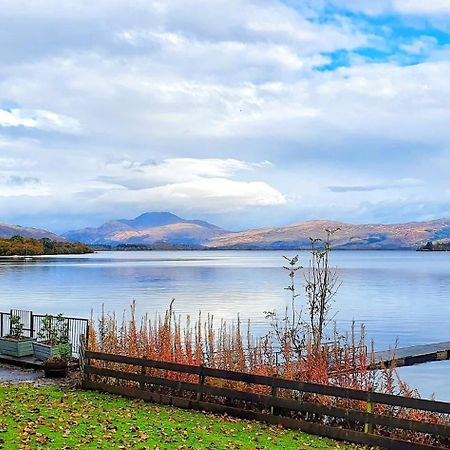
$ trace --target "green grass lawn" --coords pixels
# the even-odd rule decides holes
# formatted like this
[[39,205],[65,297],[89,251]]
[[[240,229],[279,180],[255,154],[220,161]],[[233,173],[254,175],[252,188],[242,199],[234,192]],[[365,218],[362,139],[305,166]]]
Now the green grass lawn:
[[102,449],[206,449],[216,450],[225,449],[346,449],[355,447],[295,431],[286,430],[255,423],[134,401],[113,395],[63,389],[55,387],[13,386],[0,386],[0,448],[9,449],[44,449],[48,448],[63,449],[81,448]]

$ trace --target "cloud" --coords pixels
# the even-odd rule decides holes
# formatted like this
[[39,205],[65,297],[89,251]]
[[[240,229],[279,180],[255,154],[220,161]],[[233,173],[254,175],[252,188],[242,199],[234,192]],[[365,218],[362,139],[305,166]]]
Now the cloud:
[[1,109],[0,107],[0,127],[17,127],[36,128],[46,130],[56,130],[74,132],[79,131],[80,127],[77,120],[48,111],[44,110],[28,111],[17,108],[13,108],[9,110]]
[[450,13],[450,5],[448,0],[379,0],[375,1],[371,0],[330,0],[332,4],[340,8],[352,11],[362,12],[370,16],[375,16],[389,13],[393,14],[398,13],[405,15],[420,16],[437,16]]
[[15,127],[19,126],[32,127],[36,127],[36,122],[34,119],[21,117],[20,111],[16,109],[9,111],[0,109],[0,126],[7,127]]
[[[22,203],[23,200],[25,200],[25,204],[29,198],[34,198],[34,201],[41,199],[44,197],[50,197],[51,193],[47,186],[40,186],[33,183],[19,184],[0,184],[0,196],[5,209],[14,206],[18,201]],[[3,215],[8,214],[8,211],[4,211],[2,207],[1,211]],[[13,200],[9,206],[5,199]]]
[[[34,165],[33,161],[9,157],[0,157],[0,172],[14,169],[19,168],[27,168]],[[6,140],[4,145],[5,147],[8,145]],[[0,149],[2,146],[1,140],[0,139]]]
[[251,171],[259,168],[270,167],[269,161],[263,161],[259,163],[252,163],[235,159],[204,158],[206,159],[190,158],[169,158],[158,163],[156,162],[144,163],[136,161],[123,160],[119,162],[108,163],[105,169],[105,175],[99,176],[99,180],[106,183],[119,185],[131,189],[138,189],[167,184],[179,183],[180,181],[187,182],[213,178],[228,178],[241,171]]
[[419,55],[424,53],[428,53],[436,47],[438,42],[436,38],[429,36],[422,36],[419,38],[415,39],[410,42],[399,47],[407,53],[414,55]]
[[367,185],[355,185],[329,186],[328,189],[332,192],[340,193],[351,192],[365,192],[380,191],[396,189],[402,189],[414,187],[421,186],[423,185],[423,181],[415,179],[403,179],[387,183]]
[[150,208],[174,208],[178,210],[192,211],[223,212],[240,210],[244,208],[280,205],[286,203],[285,197],[267,183],[259,181],[241,181],[232,179],[238,172],[245,171],[251,172],[259,169],[263,169],[271,166],[269,162],[252,163],[235,159],[208,158],[204,159],[186,158],[174,158],[156,162],[145,163],[134,161],[124,160],[106,165],[105,172],[115,174],[100,176],[99,181],[107,184],[102,193],[101,185],[96,196],[95,202],[138,205],[146,210]]
[[4,180],[5,185],[16,186],[35,185],[40,183],[40,182],[39,178],[27,176],[13,175],[8,177]]
[[140,207],[142,211],[151,210],[169,209],[179,211],[200,213],[205,212],[209,214],[214,213],[236,212],[251,207],[261,207],[281,205],[287,202],[282,194],[264,182],[245,182],[220,178],[206,178],[170,184],[147,189],[133,190],[108,190],[99,196],[98,201],[103,201],[120,205],[126,204]]
[[403,13],[414,14],[446,14],[450,13],[450,3],[446,0],[393,0],[393,7],[398,11]]

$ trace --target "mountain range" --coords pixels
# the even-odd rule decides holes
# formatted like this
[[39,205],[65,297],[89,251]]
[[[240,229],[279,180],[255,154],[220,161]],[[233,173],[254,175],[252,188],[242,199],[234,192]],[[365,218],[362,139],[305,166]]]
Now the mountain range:
[[169,212],[147,212],[133,219],[123,219],[109,221],[98,227],[92,227],[66,232],[62,237],[43,230],[0,224],[0,237],[9,237],[15,234],[39,238],[48,237],[54,240],[64,239],[95,245],[123,246],[140,245],[163,247],[188,246],[192,248],[219,249],[304,249],[310,246],[310,238],[326,238],[326,229],[336,230],[332,235],[333,248],[341,249],[415,249],[429,242],[445,242],[450,240],[450,218],[423,222],[414,222],[395,224],[352,224],[334,221],[320,220],[312,220],[293,225],[278,227],[269,227],[236,232],[230,231],[204,221],[184,219]]
[[313,220],[294,225],[281,227],[272,227],[225,234],[212,239],[207,243],[208,247],[238,249],[302,249],[310,247],[310,237],[325,239],[327,235],[326,230],[336,230],[330,238],[334,249],[414,249],[430,241],[440,241],[450,238],[450,218],[424,222],[414,222],[398,224],[350,224],[341,222],[321,220]]

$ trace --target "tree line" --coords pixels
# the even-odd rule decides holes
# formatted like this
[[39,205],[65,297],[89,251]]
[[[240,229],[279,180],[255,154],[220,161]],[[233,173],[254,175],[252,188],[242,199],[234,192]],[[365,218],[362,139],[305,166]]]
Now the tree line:
[[22,256],[45,255],[68,254],[78,254],[93,253],[93,249],[86,245],[81,243],[61,242],[51,240],[47,238],[37,239],[29,237],[18,236],[14,236],[8,239],[0,239],[0,256]]

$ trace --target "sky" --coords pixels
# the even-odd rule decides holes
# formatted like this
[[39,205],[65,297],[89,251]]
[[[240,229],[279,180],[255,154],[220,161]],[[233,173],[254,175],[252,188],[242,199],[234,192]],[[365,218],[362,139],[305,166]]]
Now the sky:
[[132,218],[146,211],[170,211],[186,218],[201,218],[231,230],[291,224],[310,219],[332,219],[355,223],[389,223],[450,217],[450,0],[165,0],[0,0],[0,222],[42,227],[56,232],[98,225],[109,219]]

